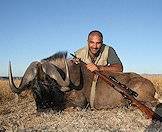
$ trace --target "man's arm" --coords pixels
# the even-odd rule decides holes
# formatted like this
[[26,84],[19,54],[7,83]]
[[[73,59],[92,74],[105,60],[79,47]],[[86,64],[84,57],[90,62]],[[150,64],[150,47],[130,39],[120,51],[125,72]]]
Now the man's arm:
[[88,69],[92,72],[96,70],[97,71],[101,71],[110,72],[108,71],[113,72],[123,72],[123,68],[122,64],[111,64],[107,66],[100,66],[102,65],[98,66],[92,63],[86,65],[87,69]]
[[109,52],[108,59],[108,65],[106,66],[102,66],[100,67],[99,65],[99,70],[102,71],[106,71],[119,72],[123,72],[123,67],[122,63],[115,50],[111,47],[109,47],[109,51],[108,54]]
[[123,68],[122,64],[111,64],[107,66],[96,66],[98,67],[98,71],[104,71],[107,72],[105,71],[118,72],[123,72]]
[[109,47],[109,51],[108,54],[109,52],[108,59],[108,65],[104,66],[100,65],[98,66],[92,63],[91,64],[87,64],[86,68],[87,66],[87,70],[88,69],[92,72],[96,70],[97,71],[101,71],[110,72],[108,71],[115,72],[123,72],[123,67],[122,63],[119,58],[115,51],[112,47]]

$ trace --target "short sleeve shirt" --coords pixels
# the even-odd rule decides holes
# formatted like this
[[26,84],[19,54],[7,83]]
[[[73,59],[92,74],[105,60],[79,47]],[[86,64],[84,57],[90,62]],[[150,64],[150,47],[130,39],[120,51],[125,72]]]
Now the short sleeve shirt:
[[113,48],[109,46],[108,57],[108,64],[121,64],[121,60],[119,58],[117,54]]

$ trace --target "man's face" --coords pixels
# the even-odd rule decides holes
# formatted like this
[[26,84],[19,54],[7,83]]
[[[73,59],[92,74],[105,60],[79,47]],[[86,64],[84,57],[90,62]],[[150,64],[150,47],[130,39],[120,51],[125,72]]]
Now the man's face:
[[102,38],[100,36],[96,35],[91,35],[93,36],[89,36],[88,43],[89,49],[91,52],[92,53],[95,55],[100,49],[102,45]]

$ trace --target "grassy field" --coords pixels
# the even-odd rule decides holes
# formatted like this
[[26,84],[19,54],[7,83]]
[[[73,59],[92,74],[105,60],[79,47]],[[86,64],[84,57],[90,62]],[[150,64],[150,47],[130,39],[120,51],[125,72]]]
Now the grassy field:
[[[8,81],[0,80],[0,103],[1,101],[0,110],[0,131],[57,131],[113,131],[117,132],[126,131],[128,132],[133,131],[137,132],[150,131],[157,131],[162,130],[162,123],[158,122],[154,122],[150,119],[146,119],[144,115],[138,110],[133,107],[128,108],[130,109],[124,108],[118,108],[107,110],[93,111],[89,110],[80,110],[80,111],[73,109],[69,109],[62,112],[57,112],[50,110],[46,112],[39,113],[37,112],[34,100],[30,91],[25,92],[21,94],[19,98],[14,95],[9,88]],[[162,76],[144,76],[152,81],[155,86],[156,90],[158,94],[158,98],[162,97]],[[16,80],[16,84],[19,85],[19,80]]]

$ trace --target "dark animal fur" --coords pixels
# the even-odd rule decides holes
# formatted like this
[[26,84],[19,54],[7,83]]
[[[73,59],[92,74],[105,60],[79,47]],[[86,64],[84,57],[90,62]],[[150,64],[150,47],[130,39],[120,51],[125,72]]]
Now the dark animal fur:
[[59,110],[63,110],[65,105],[64,102],[65,102],[64,93],[65,92],[60,91],[60,87],[55,80],[51,79],[48,75],[45,75],[45,78],[42,80],[41,80],[37,78],[34,81],[34,86],[32,90],[33,92],[33,96],[34,96],[37,108],[38,111],[43,109],[50,108],[51,108],[58,111]]

